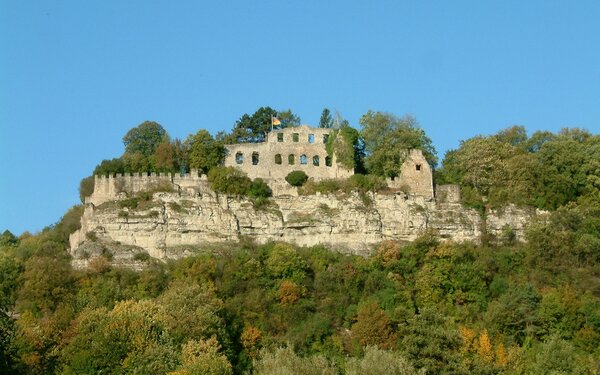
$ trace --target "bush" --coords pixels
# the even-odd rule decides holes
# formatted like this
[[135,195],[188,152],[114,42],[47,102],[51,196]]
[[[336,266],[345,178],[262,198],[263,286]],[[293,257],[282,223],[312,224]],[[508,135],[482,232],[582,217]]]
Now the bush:
[[268,185],[260,178],[257,178],[253,180],[247,193],[248,196],[252,198],[266,198],[271,196],[272,192]]
[[246,196],[251,187],[252,183],[251,179],[243,172],[233,167],[217,167],[210,170],[207,177],[211,187],[214,191],[231,195]]
[[369,175],[355,174],[349,178],[352,185],[362,191],[379,191],[384,189],[388,186],[385,181],[382,177],[374,175]]
[[295,186],[302,186],[307,181],[308,177],[305,172],[301,171],[291,171],[285,178],[285,179],[290,185]]
[[119,206],[119,207],[124,208],[134,209],[138,207],[138,198],[134,197],[132,198],[130,198],[122,200],[118,202]]
[[80,199],[83,204],[85,200],[85,197],[91,196],[93,193],[94,189],[95,179],[93,176],[90,176],[85,178],[80,181],[79,192]]

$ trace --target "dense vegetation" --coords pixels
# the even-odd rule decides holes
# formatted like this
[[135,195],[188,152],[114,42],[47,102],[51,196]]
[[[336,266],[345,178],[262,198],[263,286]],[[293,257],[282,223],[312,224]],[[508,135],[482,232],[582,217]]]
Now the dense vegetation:
[[428,373],[523,373],[544,374],[552,372],[584,373],[600,366],[600,201],[561,208],[528,230],[528,244],[515,244],[511,238],[494,247],[439,242],[429,233],[412,244],[382,243],[371,258],[342,255],[322,247],[297,248],[281,242],[257,247],[251,243],[200,249],[197,256],[168,263],[149,261],[147,269],[139,273],[111,267],[105,257],[94,259],[86,271],[72,271],[66,251],[66,235],[75,227],[76,210],[68,213],[60,223],[36,235],[14,236],[7,231],[2,235],[0,253],[0,337],[1,349],[0,372],[25,373],[94,373],[107,372],[140,373],[242,373],[254,369],[256,373],[273,374],[282,367],[289,373],[407,373],[426,368]]
[[[600,366],[600,137],[578,129],[566,129],[558,133],[538,132],[529,137],[522,127],[512,127],[491,136],[478,136],[462,142],[459,148],[447,153],[436,175],[438,183],[460,183],[464,203],[484,210],[510,203],[540,207],[551,212],[528,226],[526,243],[516,243],[512,233],[481,245],[438,242],[434,233],[425,233],[414,243],[383,242],[370,258],[342,255],[324,247],[298,248],[281,242],[258,246],[242,238],[238,244],[198,248],[194,257],[164,263],[145,258],[146,270],[139,272],[112,267],[109,254],[91,260],[87,270],[73,270],[67,250],[68,235],[78,228],[83,207],[75,206],[56,224],[35,235],[25,233],[17,237],[6,230],[0,237],[0,373],[31,374],[61,373],[66,374],[124,373],[141,374],[223,374],[238,373],[279,374],[410,374],[414,373],[503,374],[597,373]],[[411,118],[371,112],[362,117],[360,133],[326,111],[320,125],[339,129],[331,139],[331,149],[372,174],[358,174],[346,180],[305,181],[301,189],[304,194],[358,191],[368,199],[366,192],[385,189],[384,177],[398,172],[386,159],[403,160],[402,147],[422,147],[431,164],[437,163],[431,142]],[[173,171],[193,166],[207,172],[210,184],[218,192],[249,197],[258,209],[271,193],[262,179],[252,180],[235,169],[219,167],[226,135],[212,136],[203,130],[183,142],[170,140],[160,125],[146,122],[126,134],[124,156],[100,164],[96,169],[112,173],[151,167]],[[259,141],[263,117],[274,115],[264,107],[254,115],[241,118],[233,132],[239,141]],[[124,205],[143,204],[150,194],[123,199]],[[90,179],[82,181],[82,195],[90,186]],[[289,110],[289,124],[300,122]]]
[[525,129],[521,126],[513,126],[491,136],[479,136],[463,141],[458,149],[447,153],[436,179],[437,183],[455,183],[461,185],[464,202],[470,205],[481,206],[486,203],[496,207],[509,202],[524,205],[530,205],[544,209],[554,209],[580,199],[600,199],[600,137],[580,129],[564,129],[556,134],[545,131],[538,131],[528,137]]

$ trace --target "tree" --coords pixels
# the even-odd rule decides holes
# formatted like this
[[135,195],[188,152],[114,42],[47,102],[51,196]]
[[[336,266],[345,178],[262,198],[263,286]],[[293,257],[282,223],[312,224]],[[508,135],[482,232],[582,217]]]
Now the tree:
[[363,304],[359,307],[358,314],[355,322],[352,326],[352,336],[357,339],[362,346],[376,346],[385,349],[393,349],[396,343],[397,335],[393,328],[392,323],[385,311],[381,309],[376,301],[370,301]]
[[251,188],[252,181],[244,172],[232,167],[215,167],[210,170],[207,177],[211,187],[214,191],[226,194],[238,196],[245,196]]
[[392,114],[380,112],[374,112],[370,110],[359,120],[362,127],[361,135],[364,140],[366,155],[365,163],[369,173],[389,177],[395,177],[400,175],[401,167],[406,158],[408,149],[421,149],[426,159],[433,168],[437,163],[436,151],[430,139],[418,125],[417,121],[412,116],[406,116],[399,118]]
[[407,359],[399,353],[380,349],[374,346],[368,346],[365,350],[365,354],[363,358],[348,358],[346,365],[346,375],[372,375],[389,374],[404,375],[425,374],[426,370],[417,371]]
[[321,115],[319,123],[319,127],[322,128],[332,128],[333,126],[333,119],[330,111],[328,108],[324,108]]
[[123,142],[125,146],[125,153],[141,153],[144,157],[148,157],[153,154],[160,143],[168,139],[168,135],[165,129],[159,123],[148,121],[146,121],[136,127],[129,130],[123,138]]
[[233,373],[232,367],[226,356],[219,352],[221,347],[215,337],[205,340],[191,340],[185,343],[182,347],[182,358],[183,366],[170,374],[177,375],[193,375],[197,374],[216,375],[227,375]]
[[106,159],[96,166],[93,172],[93,175],[97,175],[102,176],[112,175],[116,173],[123,173],[125,168],[124,161],[120,158],[114,158],[112,159]]
[[283,111],[279,111],[278,114],[277,118],[279,119],[281,123],[280,128],[293,127],[298,126],[301,124],[301,120],[299,116],[295,115],[291,110],[292,109],[290,109]]
[[284,348],[277,348],[272,353],[265,350],[261,351],[260,359],[254,361],[254,373],[263,375],[298,374],[315,375],[332,375],[340,373],[327,359],[322,356],[315,356],[303,358],[299,356],[289,347]]
[[80,181],[79,192],[80,200],[83,204],[85,201],[85,197],[91,196],[93,194],[94,190],[94,183],[95,179],[94,176],[89,176],[84,178]]
[[37,313],[54,311],[60,302],[71,297],[74,284],[73,274],[70,265],[68,261],[48,256],[32,256],[25,264],[24,271],[20,277],[22,285],[18,292],[17,307],[18,311],[30,310]]
[[18,243],[18,238],[8,230],[5,230],[0,236],[0,246],[10,246],[17,245]]
[[400,329],[400,345],[402,350],[407,356],[417,367],[426,369],[428,373],[460,373],[461,364],[459,352],[461,341],[458,331],[452,326],[450,321],[434,308],[429,307],[420,309],[419,313],[413,317],[408,319],[406,326]]
[[195,134],[190,136],[186,142],[189,144],[189,164],[191,168],[195,168],[200,170],[204,173],[208,173],[210,169],[221,164],[226,152],[224,145],[219,141],[214,139],[207,130],[202,129]]
[[175,157],[175,152],[174,145],[166,139],[157,145],[154,153],[151,157],[153,166],[155,171],[164,172],[172,172],[176,170]]
[[273,117],[277,117],[278,113],[273,109],[269,107],[260,107],[254,114],[250,115],[246,114],[242,115],[235,125],[231,135],[226,137],[226,141],[235,143],[258,142],[262,142],[266,139],[266,135],[271,129]]

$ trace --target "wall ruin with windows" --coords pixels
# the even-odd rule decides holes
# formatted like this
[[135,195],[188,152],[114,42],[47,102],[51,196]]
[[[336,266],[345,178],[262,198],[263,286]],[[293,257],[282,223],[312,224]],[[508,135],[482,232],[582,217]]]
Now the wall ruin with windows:
[[[239,168],[252,178],[262,178],[266,180],[283,179],[291,172],[297,170],[302,170],[311,178],[317,180],[337,178],[346,178],[353,175],[353,171],[336,164],[335,158],[328,157],[325,147],[331,129],[315,128],[304,126],[275,130],[269,133],[266,142],[227,145],[228,154],[225,160],[225,165]],[[431,168],[420,150],[408,150],[407,158],[401,168],[401,175],[393,180],[388,179],[388,186],[406,191],[407,193],[422,196],[428,198],[433,198],[434,194]]]
[[327,154],[325,147],[331,129],[315,128],[304,125],[303,126],[274,130],[267,135],[267,142],[227,145],[228,154],[225,160],[225,166],[233,166],[243,171],[251,178],[276,179],[284,179],[291,171],[300,170],[316,180],[338,178],[346,178],[352,175],[353,171],[336,164],[335,158],[330,158]]

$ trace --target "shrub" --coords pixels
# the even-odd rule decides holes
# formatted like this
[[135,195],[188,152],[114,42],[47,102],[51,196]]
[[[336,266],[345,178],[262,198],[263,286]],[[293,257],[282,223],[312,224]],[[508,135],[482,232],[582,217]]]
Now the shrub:
[[290,185],[295,186],[302,186],[307,181],[308,177],[305,172],[301,171],[291,171],[285,178],[285,179]]
[[133,209],[137,208],[138,204],[138,198],[134,197],[132,198],[130,198],[119,201],[119,207],[124,208],[128,208]]
[[246,196],[252,184],[251,179],[243,172],[233,167],[217,167],[210,170],[207,177],[211,187],[214,191],[231,195]]
[[352,185],[362,191],[379,191],[384,189],[388,186],[385,181],[382,177],[374,175],[368,175],[356,174],[350,177],[350,181]]
[[248,196],[252,198],[266,198],[271,196],[272,192],[268,185],[260,178],[255,178],[252,182],[247,193]]
[[133,257],[134,260],[144,262],[149,260],[150,259],[150,255],[146,252],[138,252],[140,253],[136,253]]

